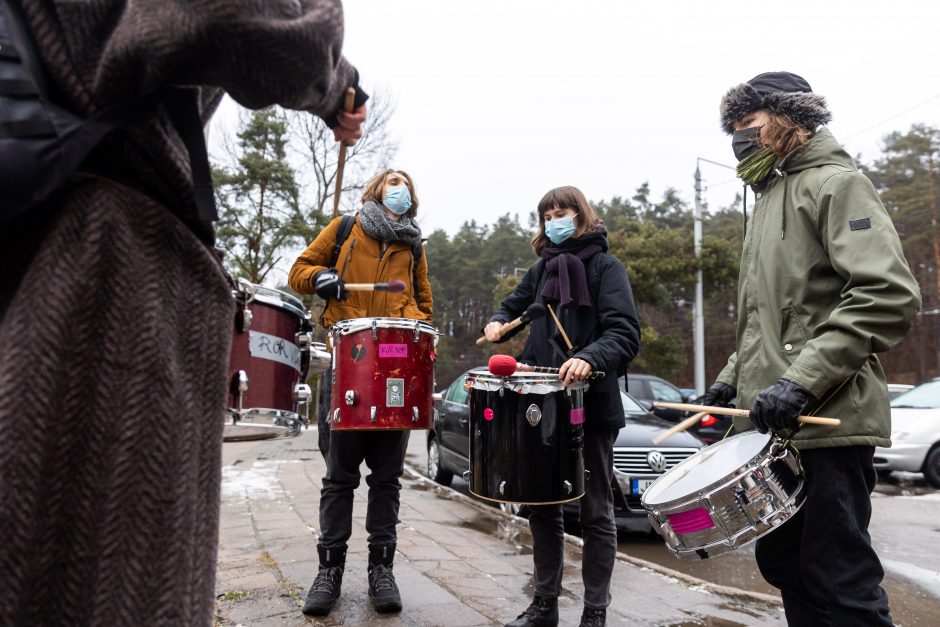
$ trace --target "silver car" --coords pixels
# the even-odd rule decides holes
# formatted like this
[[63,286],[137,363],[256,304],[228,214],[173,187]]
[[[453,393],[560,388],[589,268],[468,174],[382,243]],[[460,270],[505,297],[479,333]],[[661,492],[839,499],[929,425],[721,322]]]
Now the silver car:
[[874,464],[879,473],[883,475],[895,470],[919,473],[923,473],[927,484],[940,489],[940,379],[919,385],[891,400],[892,434],[892,448],[876,447]]

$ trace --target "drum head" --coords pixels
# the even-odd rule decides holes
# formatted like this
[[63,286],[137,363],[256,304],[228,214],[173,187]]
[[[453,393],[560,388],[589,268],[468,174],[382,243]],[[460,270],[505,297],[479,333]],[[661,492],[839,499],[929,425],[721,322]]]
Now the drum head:
[[336,322],[332,328],[332,332],[344,335],[374,328],[379,329],[400,329],[415,330],[419,333],[426,333],[438,337],[440,333],[437,328],[427,322],[404,318],[387,318],[378,317],[374,318],[352,318]]
[[665,474],[646,490],[643,497],[644,503],[650,505],[662,504],[691,495],[726,477],[730,476],[743,467],[766,447],[771,439],[770,435],[753,431],[734,436],[711,445],[688,458]]

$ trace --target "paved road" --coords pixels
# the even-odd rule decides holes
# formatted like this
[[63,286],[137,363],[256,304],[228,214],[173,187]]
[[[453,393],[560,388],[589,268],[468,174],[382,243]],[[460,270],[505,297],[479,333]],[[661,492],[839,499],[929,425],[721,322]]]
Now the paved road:
[[[869,531],[886,571],[885,587],[889,595],[896,624],[906,627],[932,627],[940,624],[940,492],[926,486],[921,475],[895,472],[890,478],[880,481],[873,496],[873,513]],[[686,562],[675,559],[656,535],[627,534],[620,537],[620,549],[623,553],[664,566],[713,583],[778,596],[778,592],[764,581],[756,566],[752,547],[711,560],[700,562]],[[426,452],[421,449],[425,432],[412,436],[408,452],[410,463],[423,470],[426,465]],[[454,488],[466,494],[466,484],[455,477]]]

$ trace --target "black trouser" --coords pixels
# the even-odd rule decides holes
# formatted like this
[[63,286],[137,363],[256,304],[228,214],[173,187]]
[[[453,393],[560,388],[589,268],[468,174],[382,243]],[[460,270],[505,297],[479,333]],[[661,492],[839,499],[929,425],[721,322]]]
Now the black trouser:
[[768,582],[781,590],[788,624],[801,627],[832,625],[838,627],[892,625],[887,595],[880,585],[884,572],[871,543],[868,529],[871,513],[870,495],[878,479],[872,463],[874,446],[850,446],[846,447],[812,449],[801,451],[801,461],[806,474],[807,497],[800,511],[782,526],[756,542],[756,558],[762,574]]
[[345,545],[351,535],[354,492],[360,481],[360,465],[364,460],[371,472],[365,479],[369,487],[366,523],[369,544],[387,544],[396,542],[396,526],[398,522],[400,484],[399,479],[403,471],[403,463],[410,432],[381,430],[368,431],[348,430],[329,430],[329,449],[326,455],[327,471],[322,484],[320,503],[320,546],[330,548]]
[[[590,476],[585,482],[585,494],[580,500],[580,524],[583,532],[582,573],[584,588],[584,606],[591,608],[606,608],[610,603],[610,581],[617,551],[617,538],[611,486],[613,471],[613,444],[618,430],[585,430],[584,447],[585,468],[590,471]],[[532,507],[529,519],[534,544],[533,548],[535,593],[540,596],[558,597],[561,589],[564,561],[564,524],[561,504]]]

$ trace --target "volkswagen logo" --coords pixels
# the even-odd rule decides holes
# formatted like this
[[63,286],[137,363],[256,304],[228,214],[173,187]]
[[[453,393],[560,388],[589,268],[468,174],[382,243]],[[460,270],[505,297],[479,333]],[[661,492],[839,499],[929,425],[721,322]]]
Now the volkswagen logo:
[[647,454],[647,463],[653,471],[661,473],[665,471],[667,467],[667,461],[664,455],[660,451],[654,450]]

